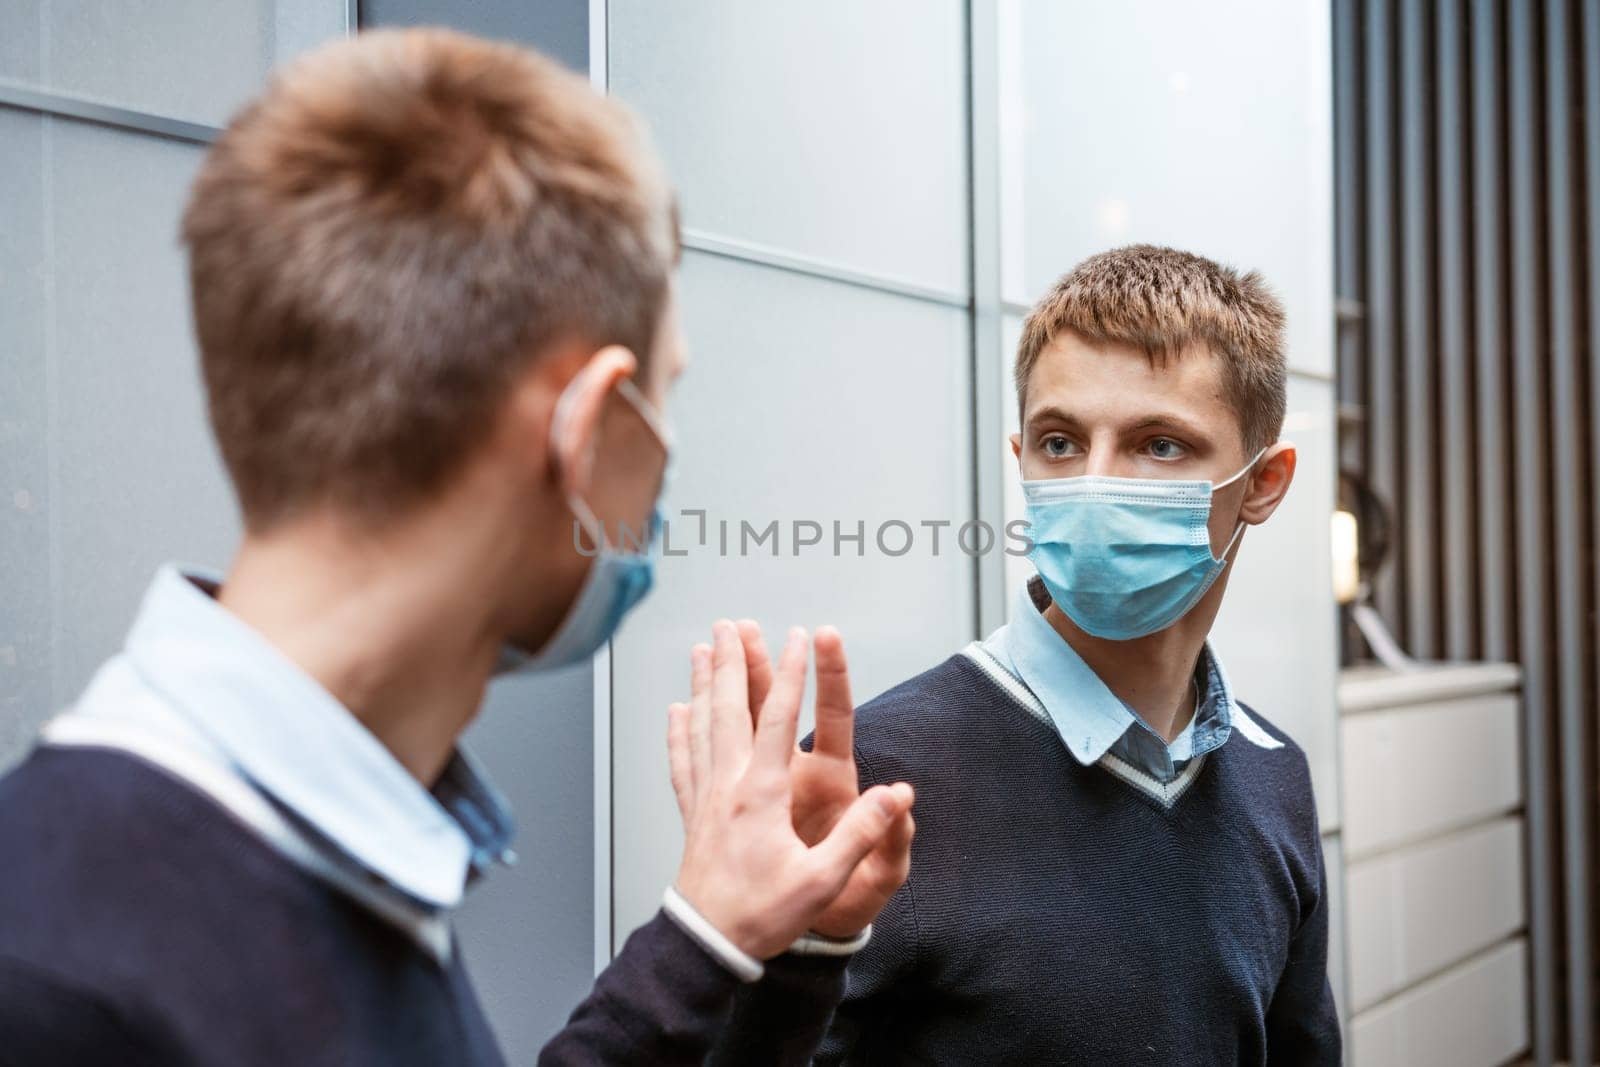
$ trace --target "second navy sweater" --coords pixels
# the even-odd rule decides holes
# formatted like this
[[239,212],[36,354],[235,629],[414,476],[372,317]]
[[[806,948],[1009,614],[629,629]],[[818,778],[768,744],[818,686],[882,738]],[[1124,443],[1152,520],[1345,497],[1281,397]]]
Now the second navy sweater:
[[[872,941],[848,966],[846,992],[816,1062],[859,1064],[1339,1064],[1342,1044],[1327,974],[1328,912],[1319,832],[1307,763],[1303,752],[1268,723],[1262,726],[1286,745],[1267,750],[1235,737],[1207,756],[1189,786],[1169,807],[1098,764],[1083,766],[1071,756],[1051,723],[1023,705],[977,661],[960,654],[865,705],[857,714],[857,754],[863,785],[907,780],[917,788],[917,832],[910,879],[875,923]],[[750,1050],[762,1047],[750,1030],[769,1030],[780,999],[799,1012],[794,991],[763,983],[742,992],[728,1044]],[[789,1056],[762,1056],[803,1063],[811,1050],[796,1047]]]

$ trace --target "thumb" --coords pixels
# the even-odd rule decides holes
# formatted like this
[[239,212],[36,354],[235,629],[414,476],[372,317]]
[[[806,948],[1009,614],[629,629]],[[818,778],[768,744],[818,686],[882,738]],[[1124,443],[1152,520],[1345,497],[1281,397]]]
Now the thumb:
[[861,861],[883,842],[900,818],[910,809],[914,796],[911,785],[900,783],[893,786],[876,786],[859,796],[840,818],[829,835],[811,850],[811,855],[820,868],[819,875],[829,899],[837,895]]

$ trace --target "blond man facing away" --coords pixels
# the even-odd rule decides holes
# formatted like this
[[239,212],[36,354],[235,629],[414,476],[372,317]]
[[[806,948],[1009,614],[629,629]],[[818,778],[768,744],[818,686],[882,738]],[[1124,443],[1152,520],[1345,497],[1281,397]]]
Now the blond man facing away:
[[[470,883],[489,875],[511,839],[505,806],[457,745],[495,671],[548,669],[587,660],[650,587],[652,555],[627,542],[647,526],[668,460],[667,394],[686,357],[672,301],[679,238],[667,185],[631,118],[576,77],[526,51],[439,32],[365,34],[300,60],[230,123],[200,169],[185,215],[194,318],[213,429],[244,515],[245,538],[221,582],[166,567],[156,576],[126,642],[0,791],[0,1063],[28,1065],[440,1065],[502,1062],[451,935],[450,917]],[[815,1043],[870,921],[904,877],[912,830],[905,784],[858,791],[849,742],[800,758],[793,743],[809,649],[793,634],[776,669],[744,659],[760,636],[723,621],[693,659],[693,702],[673,711],[672,762],[688,836],[682,866],[660,914],[631,938],[542,1058],[547,1063],[688,1064],[704,1060],[741,985],[764,977],[812,1008],[788,1038]],[[816,636],[821,721],[847,739],[851,716],[840,640],[825,630]]]

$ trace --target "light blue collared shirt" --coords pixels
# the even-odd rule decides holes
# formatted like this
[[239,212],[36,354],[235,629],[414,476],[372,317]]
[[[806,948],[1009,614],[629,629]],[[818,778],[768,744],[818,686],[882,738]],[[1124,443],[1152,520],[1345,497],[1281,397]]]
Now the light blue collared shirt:
[[506,803],[459,749],[431,791],[408,772],[380,741],[327,691],[256,632],[213,600],[214,583],[188,577],[169,565],[157,572],[122,651],[101,668],[75,707],[56,720],[73,728],[137,734],[144,750],[173,753],[171,763],[224,771],[247,783],[336,859],[426,913],[440,913],[460,903],[467,883],[497,860],[509,862],[513,825]]
[[1050,598],[1036,576],[1019,592],[1010,622],[998,629],[981,644],[982,651],[1026,688],[1052,720],[1071,754],[1086,767],[1109,756],[1165,784],[1174,781],[1192,761],[1224,745],[1236,727],[1250,742],[1265,748],[1282,747],[1237,705],[1221,664],[1208,643],[1203,647],[1195,673],[1200,697],[1190,722],[1170,744],[1119,699],[1056,631],[1042,613]]

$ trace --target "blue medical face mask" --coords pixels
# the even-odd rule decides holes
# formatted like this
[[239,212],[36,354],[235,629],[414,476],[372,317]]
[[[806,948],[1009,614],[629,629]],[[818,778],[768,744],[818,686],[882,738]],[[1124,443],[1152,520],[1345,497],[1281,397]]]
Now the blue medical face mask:
[[1131,640],[1164,630],[1184,616],[1209,590],[1226,565],[1226,557],[1241,536],[1245,525],[1241,520],[1220,559],[1212,557],[1208,525],[1214,492],[1245,476],[1266,452],[1264,448],[1239,472],[1220,483],[1089,476],[1023,482],[1023,490],[1033,547],[1030,557],[1055,603],[1076,625],[1091,635],[1112,640]]
[[661,418],[629,379],[620,380],[617,391],[632,404],[660,441],[668,461],[646,531],[618,530],[618,545],[611,544],[601,523],[583,499],[571,495],[567,501],[590,545],[598,547],[579,592],[555,633],[536,653],[530,653],[508,643],[502,647],[494,674],[531,673],[559,668],[588,660],[613,637],[627,613],[643,600],[653,586],[654,566],[664,527],[663,499],[671,472],[673,453],[670,434]]

